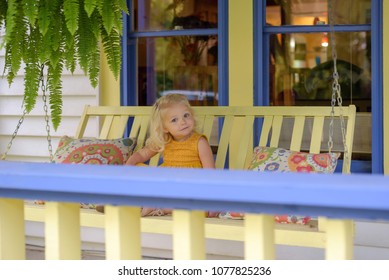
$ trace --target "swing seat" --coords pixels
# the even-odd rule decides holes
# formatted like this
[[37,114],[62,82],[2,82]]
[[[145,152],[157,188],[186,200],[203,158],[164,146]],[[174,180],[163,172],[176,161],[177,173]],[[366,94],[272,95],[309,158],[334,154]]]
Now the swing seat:
[[[331,107],[276,107],[239,107],[193,106],[200,132],[207,136],[215,153],[216,167],[220,169],[247,169],[252,159],[254,147],[259,146],[277,147],[295,151],[302,151],[313,154],[327,152],[328,130],[328,125],[331,115]],[[205,238],[238,241],[246,241],[247,237],[245,232],[251,227],[256,227],[260,219],[273,220],[273,225],[265,229],[264,236],[270,236],[269,242],[273,241],[277,244],[318,248],[325,249],[327,259],[351,259],[353,255],[353,222],[348,220],[333,220],[320,217],[303,224],[286,224],[274,222],[274,216],[247,213],[244,220],[205,218]],[[151,107],[109,106],[86,106],[74,138],[83,138],[87,126],[94,122],[100,123],[101,127],[98,138],[103,139],[113,139],[127,136],[138,139],[135,151],[141,148],[146,140],[151,110]],[[350,174],[351,159],[356,111],[355,106],[351,105],[343,108],[335,108],[335,133],[339,131],[336,126],[341,115],[346,122],[345,133],[345,143],[348,149],[348,156],[343,157],[343,163],[341,169],[343,174]],[[141,217],[141,233],[164,235],[175,234],[171,216]],[[81,226],[103,228],[109,233],[110,228],[105,226],[106,215],[91,210],[81,209]],[[27,206],[25,219],[44,222],[43,206]],[[252,252],[246,248],[245,258],[275,258],[274,255],[265,253],[258,257],[258,252]],[[150,166],[156,166],[159,161],[158,155],[150,160]],[[334,150],[340,147],[335,145]],[[335,137],[335,142],[340,139]]]

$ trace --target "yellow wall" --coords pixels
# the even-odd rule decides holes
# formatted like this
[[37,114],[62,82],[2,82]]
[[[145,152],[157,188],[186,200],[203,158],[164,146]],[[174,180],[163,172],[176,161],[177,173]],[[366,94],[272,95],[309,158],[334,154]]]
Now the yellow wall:
[[[253,5],[252,0],[229,0],[229,13],[228,17],[229,25],[229,82],[229,106],[253,106],[253,92],[254,88],[253,73]],[[237,144],[240,137],[240,133],[232,136],[231,143],[232,148],[230,156],[230,168],[234,168],[234,160],[238,153]],[[239,127],[243,128],[243,123],[235,123],[234,129],[238,130]]]
[[254,85],[253,78],[253,5],[252,0],[229,0],[229,82],[229,105],[232,106],[249,106],[253,105],[253,87]]
[[[119,78],[116,80],[112,72],[110,71],[105,53],[103,51],[101,52],[100,63],[100,105],[105,106],[120,106],[120,80]],[[112,124],[114,125],[119,124],[119,120],[118,120]]]
[[[386,93],[388,90],[389,85],[387,81],[389,80],[389,59],[388,52],[386,51],[389,44],[389,39],[388,32],[383,32],[383,79],[384,83],[383,88],[383,104],[384,108],[383,113],[383,126],[384,132],[383,130],[384,140],[383,138],[384,144],[384,174],[389,174],[389,120],[388,122],[389,114],[389,99]],[[389,12],[389,6],[388,1],[383,1],[383,15],[387,15]],[[383,19],[383,30],[389,30],[389,22],[388,17],[384,16]]]
[[120,79],[116,80],[109,68],[106,56],[102,50],[101,54],[100,75],[100,84],[99,82],[100,90],[100,105],[104,105],[111,106],[120,105]]

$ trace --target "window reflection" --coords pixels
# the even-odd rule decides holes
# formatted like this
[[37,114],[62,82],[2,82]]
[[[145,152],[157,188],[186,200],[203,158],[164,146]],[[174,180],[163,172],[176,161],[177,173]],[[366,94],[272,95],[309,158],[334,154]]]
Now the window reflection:
[[370,24],[371,20],[370,14],[371,0],[344,0],[340,1],[316,0],[266,0],[266,20],[267,24],[278,26],[283,25],[305,25],[328,24],[328,17],[329,5],[333,5],[334,15],[334,24]]
[[178,91],[187,95],[194,105],[217,105],[218,95],[217,60],[217,36],[179,36],[177,37],[155,38],[141,38],[138,45],[139,49],[138,71],[139,75],[139,103],[142,105],[151,105],[159,97],[165,94]]
[[[361,0],[330,1],[319,0],[266,0],[266,25],[271,26],[279,26],[276,34],[271,34],[269,40],[269,99],[271,105],[327,106],[331,105],[334,66],[332,50],[334,41],[336,46],[336,59],[343,106],[354,104],[358,110],[353,147],[353,160],[362,160],[364,168],[368,171],[371,167],[371,148],[372,144],[371,133],[372,90],[371,79],[371,33],[365,30],[367,25],[371,24],[371,0]],[[342,32],[337,31],[333,34],[325,32],[318,32],[317,25],[328,25],[329,21],[332,16],[333,23],[346,31]],[[342,150],[342,143],[340,138],[338,149]],[[340,25],[353,25],[353,33],[349,26],[339,26]],[[283,34],[283,26],[288,28]],[[334,34],[335,42],[330,36]],[[294,28],[297,32],[290,33]],[[334,14],[329,15],[330,9]],[[360,27],[361,31],[354,31]],[[333,7],[329,7],[331,3]]]
[[135,31],[154,31],[178,29],[192,29],[217,28],[217,0],[134,0],[133,3],[134,7]]
[[[188,34],[181,36],[144,37],[138,38],[137,49],[138,84],[138,105],[152,105],[156,99],[162,95],[174,92],[179,92],[187,95],[191,103],[195,105],[218,105],[218,72],[217,68],[218,60],[218,39],[216,35],[193,36]],[[134,2],[134,31],[181,30],[217,28],[217,0],[139,0]]]
[[[278,34],[272,36],[270,50],[271,75],[270,88],[270,99],[272,105],[329,105],[332,93],[332,87],[333,63],[330,39],[326,33],[303,33],[299,34]],[[371,112],[371,83],[369,39],[371,33],[363,32],[351,32],[349,33],[337,33],[337,68],[339,75],[339,80],[344,105],[355,104],[360,112]]]

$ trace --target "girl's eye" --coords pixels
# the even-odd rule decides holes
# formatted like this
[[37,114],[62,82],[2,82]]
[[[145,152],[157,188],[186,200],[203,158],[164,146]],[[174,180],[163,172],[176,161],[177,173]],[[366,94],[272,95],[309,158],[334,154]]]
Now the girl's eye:
[[177,118],[174,118],[170,121],[173,123],[177,122]]
[[190,117],[190,113],[185,113],[184,116],[184,118],[189,118]]

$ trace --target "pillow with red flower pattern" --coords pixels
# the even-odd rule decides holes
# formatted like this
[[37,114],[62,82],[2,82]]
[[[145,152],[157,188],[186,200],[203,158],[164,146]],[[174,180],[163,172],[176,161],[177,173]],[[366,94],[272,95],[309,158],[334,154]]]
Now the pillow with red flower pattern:
[[[102,139],[86,138],[77,139],[63,135],[60,140],[56,151],[53,157],[53,162],[56,163],[79,164],[95,164],[99,165],[103,164],[114,165],[123,165],[132,154],[136,144],[136,139],[128,138],[121,138],[109,140]],[[81,208],[95,209],[95,205],[88,203],[81,203]],[[42,200],[37,200],[33,203],[42,205],[46,202]]]
[[96,164],[123,165],[131,155],[134,149],[137,140],[130,138],[122,138],[109,140],[88,138],[76,139],[67,136],[63,136],[60,140],[56,151],[54,155],[54,162],[57,163],[84,164]]
[[341,153],[322,153],[316,154],[293,151],[281,148],[258,146],[260,147],[255,147],[251,163],[248,169],[255,171],[287,172],[321,173],[333,173],[337,164],[337,160]]
[[[260,147],[255,147],[251,163],[248,169],[255,171],[284,172],[322,173],[333,173],[337,164],[337,160],[341,153],[322,153],[316,154],[293,151],[285,149],[272,147]],[[311,220],[310,216],[287,215],[283,214],[274,216],[275,222],[279,223],[294,224],[306,224]]]

